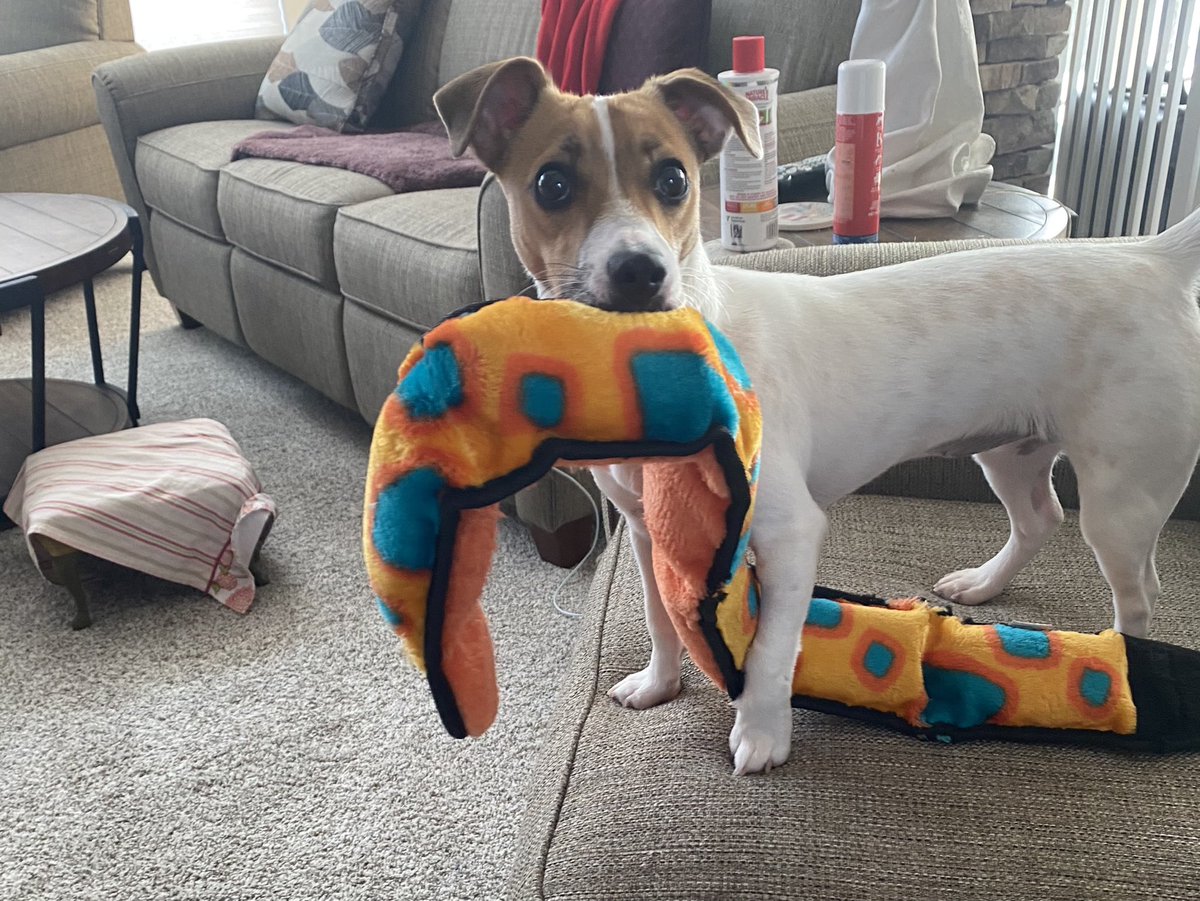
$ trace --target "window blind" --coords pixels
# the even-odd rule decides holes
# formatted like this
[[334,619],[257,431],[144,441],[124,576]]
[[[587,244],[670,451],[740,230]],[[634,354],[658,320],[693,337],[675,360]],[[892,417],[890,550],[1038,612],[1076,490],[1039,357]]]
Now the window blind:
[[1200,19],[1196,0],[1078,0],[1072,39],[1065,56],[1063,116],[1054,169],[1055,196],[1080,214],[1074,236],[1134,235],[1153,234],[1179,220],[1200,204],[1200,153],[1200,97],[1193,93],[1193,79],[1200,53]]

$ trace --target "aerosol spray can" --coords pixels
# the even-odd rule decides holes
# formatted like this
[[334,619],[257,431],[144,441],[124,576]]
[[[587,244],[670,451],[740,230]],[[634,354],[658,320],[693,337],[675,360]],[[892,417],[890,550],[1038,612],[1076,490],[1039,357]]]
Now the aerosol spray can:
[[779,71],[765,67],[764,37],[760,36],[744,36],[733,38],[733,69],[719,74],[718,79],[730,89],[751,101],[758,110],[759,128],[763,151],[762,159],[754,159],[736,135],[730,138],[720,156],[720,185],[722,208],[722,246],[733,251],[756,251],[774,248],[778,237],[777,134],[776,118]]
[[833,244],[872,243],[878,242],[883,144],[885,65],[881,60],[864,59],[842,62],[838,69],[833,180]]

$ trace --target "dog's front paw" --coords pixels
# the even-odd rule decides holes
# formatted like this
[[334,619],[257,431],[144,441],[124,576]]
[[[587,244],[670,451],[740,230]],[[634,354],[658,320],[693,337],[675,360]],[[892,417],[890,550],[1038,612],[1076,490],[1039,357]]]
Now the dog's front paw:
[[757,708],[738,709],[734,726],[730,735],[730,748],[733,758],[735,775],[740,775],[765,772],[786,762],[791,750],[792,719],[790,705],[780,710]]
[[651,666],[631,674],[609,689],[608,696],[624,706],[639,709],[645,709],[673,699],[678,695],[681,689],[681,682],[677,673],[673,676],[654,672]]
[[934,592],[944,599],[966,605],[977,605],[991,599],[1001,593],[1005,586],[995,575],[993,571],[986,564],[980,567],[956,571],[945,576],[934,585]]

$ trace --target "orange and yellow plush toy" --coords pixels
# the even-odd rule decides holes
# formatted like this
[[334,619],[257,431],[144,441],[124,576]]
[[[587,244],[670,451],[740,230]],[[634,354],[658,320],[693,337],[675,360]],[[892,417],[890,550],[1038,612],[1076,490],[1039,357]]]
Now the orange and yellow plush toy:
[[[479,600],[494,550],[497,503],[544,475],[557,462],[641,461],[647,525],[654,548],[655,575],[671,620],[696,664],[734,698],[741,693],[744,661],[756,627],[759,588],[747,556],[762,428],[760,411],[746,373],[729,342],[696,312],[610,313],[569,301],[537,301],[519,297],[467,309],[438,325],[410,352],[376,424],[367,479],[363,531],[365,561],[380,610],[425,674],[443,723],[455,737],[482,735],[497,715],[498,699],[492,642]],[[819,588],[810,610],[793,684],[795,705],[860,718],[928,738],[947,740],[978,737],[1077,741],[1143,750],[1200,749],[1200,653],[1107,631],[1098,635],[970,623],[917,599],[887,601]]]

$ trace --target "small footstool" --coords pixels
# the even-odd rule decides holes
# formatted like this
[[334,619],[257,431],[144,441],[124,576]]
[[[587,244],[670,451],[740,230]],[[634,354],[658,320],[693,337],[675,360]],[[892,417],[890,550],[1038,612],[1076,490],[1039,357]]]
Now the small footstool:
[[4,513],[23,530],[32,559],[49,582],[67,587],[77,603],[73,627],[80,630],[92,623],[77,564],[81,553],[171,581],[200,589],[240,614],[248,611],[255,597],[257,556],[275,518],[275,505],[225,426],[208,418],[160,424],[58,444],[28,456],[5,502]]

